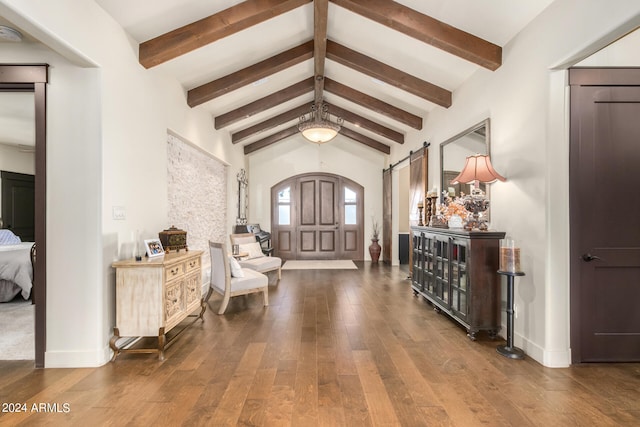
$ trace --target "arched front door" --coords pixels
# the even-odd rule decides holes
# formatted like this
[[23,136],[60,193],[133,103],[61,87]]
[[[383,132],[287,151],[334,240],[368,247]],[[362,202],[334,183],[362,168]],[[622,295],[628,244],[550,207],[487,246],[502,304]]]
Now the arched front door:
[[350,179],[338,175],[311,173],[292,177],[273,186],[271,190],[272,222],[271,227],[273,244],[276,255],[284,259],[316,260],[329,259],[343,259],[364,260],[364,188]]

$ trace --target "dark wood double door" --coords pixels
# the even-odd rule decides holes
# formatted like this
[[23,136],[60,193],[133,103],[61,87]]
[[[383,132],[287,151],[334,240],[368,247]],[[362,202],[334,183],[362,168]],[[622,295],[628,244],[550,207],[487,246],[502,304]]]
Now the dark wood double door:
[[288,179],[272,187],[272,238],[276,255],[284,259],[311,260],[342,259],[362,260],[364,256],[363,216],[364,204],[364,190],[362,186],[344,177],[330,174],[303,174]]

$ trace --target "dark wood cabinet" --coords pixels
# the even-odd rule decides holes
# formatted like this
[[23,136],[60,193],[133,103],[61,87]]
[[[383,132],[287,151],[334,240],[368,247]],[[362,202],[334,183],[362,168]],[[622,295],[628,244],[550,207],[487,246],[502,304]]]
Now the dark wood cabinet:
[[500,315],[501,305],[500,278],[497,272],[499,268],[499,240],[505,237],[504,232],[485,231],[471,231],[413,226],[411,230],[412,246],[412,289],[415,295],[421,295],[431,303],[437,311],[446,313],[466,328],[470,339],[475,340],[477,332],[485,330],[494,337],[501,329]]

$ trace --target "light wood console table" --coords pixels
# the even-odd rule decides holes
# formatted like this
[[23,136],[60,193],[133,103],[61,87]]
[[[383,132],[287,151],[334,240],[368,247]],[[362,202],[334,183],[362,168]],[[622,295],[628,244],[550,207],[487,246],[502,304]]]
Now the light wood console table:
[[[182,331],[199,319],[203,320],[203,315],[206,309],[202,296],[201,271],[201,256],[204,251],[185,251],[168,253],[161,257],[144,259],[140,262],[133,259],[118,261],[111,264],[116,270],[116,325],[113,336],[108,343],[113,351],[112,362],[121,353],[143,353],[158,352],[159,360],[164,360],[164,350],[179,336]],[[128,349],[118,347],[117,342],[121,337],[149,337],[158,336],[157,348],[138,348]],[[193,321],[185,326],[168,341],[165,334],[188,317],[194,317]],[[199,307],[199,314],[190,314]]]

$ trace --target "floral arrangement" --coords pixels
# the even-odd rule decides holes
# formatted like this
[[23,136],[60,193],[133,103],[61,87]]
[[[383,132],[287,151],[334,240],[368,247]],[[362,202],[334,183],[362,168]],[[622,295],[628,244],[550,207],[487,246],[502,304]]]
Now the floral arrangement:
[[465,208],[464,203],[462,199],[462,195],[453,199],[446,192],[444,195],[444,203],[440,205],[438,210],[439,214],[443,216],[447,221],[454,215],[458,215],[460,218],[464,219],[468,216],[469,212]]

